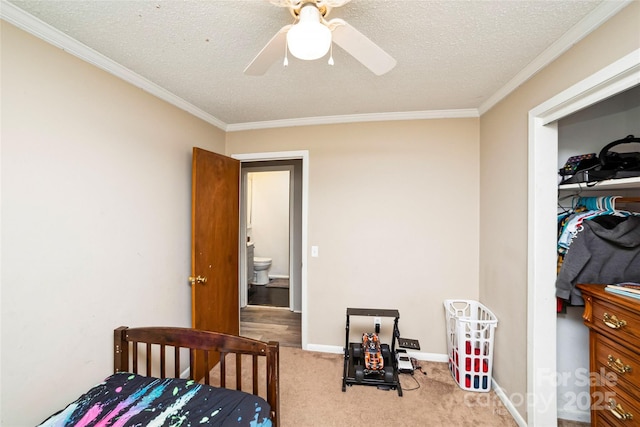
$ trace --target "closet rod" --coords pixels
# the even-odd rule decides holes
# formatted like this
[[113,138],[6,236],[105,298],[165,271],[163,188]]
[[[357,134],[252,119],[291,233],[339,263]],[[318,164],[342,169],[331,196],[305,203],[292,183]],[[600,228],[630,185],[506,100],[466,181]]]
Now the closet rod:
[[615,199],[615,203],[640,203],[640,197],[621,197]]

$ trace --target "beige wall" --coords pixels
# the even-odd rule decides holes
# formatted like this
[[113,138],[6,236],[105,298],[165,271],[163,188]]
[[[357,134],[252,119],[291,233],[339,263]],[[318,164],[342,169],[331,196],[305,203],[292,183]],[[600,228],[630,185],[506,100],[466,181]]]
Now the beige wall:
[[191,153],[193,145],[224,153],[224,132],[74,57],[1,21],[2,123],[1,135],[2,273],[1,325],[2,347],[2,416],[0,424],[13,427],[34,425],[81,394],[88,386],[100,382],[113,368],[111,329],[121,325],[165,325],[190,326],[190,289],[186,280],[190,272],[190,223]]
[[478,118],[329,125],[227,133],[227,155],[258,152],[309,150],[309,246],[319,246],[319,258],[311,258],[308,246],[308,344],[344,346],[345,311],[348,307],[398,308],[401,316],[399,324],[403,336],[420,339],[423,352],[446,354],[443,302],[445,298],[478,299]]
[[[640,20],[640,2],[634,2],[542,71],[481,117],[480,128],[481,141],[480,164],[481,175],[480,280],[480,300],[491,308],[501,320],[497,329],[494,368],[494,378],[505,390],[507,396],[524,397],[527,391],[527,187],[528,111],[567,88],[634,50],[640,48],[640,37],[638,31]],[[522,405],[517,408],[526,420],[526,406]]]

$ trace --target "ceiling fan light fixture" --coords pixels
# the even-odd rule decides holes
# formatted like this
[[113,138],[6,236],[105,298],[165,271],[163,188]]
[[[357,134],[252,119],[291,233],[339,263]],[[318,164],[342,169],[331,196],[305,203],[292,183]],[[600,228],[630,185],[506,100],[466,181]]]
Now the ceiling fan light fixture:
[[332,43],[332,37],[330,29],[321,22],[320,12],[314,3],[307,3],[300,10],[298,23],[288,30],[286,37],[288,48],[292,55],[299,59],[306,60],[313,60],[318,59],[326,55]]

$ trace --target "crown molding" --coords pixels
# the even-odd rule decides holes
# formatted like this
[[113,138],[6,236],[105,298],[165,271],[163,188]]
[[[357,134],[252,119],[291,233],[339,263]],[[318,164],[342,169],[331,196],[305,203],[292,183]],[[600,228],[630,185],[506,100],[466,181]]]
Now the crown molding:
[[615,1],[604,1],[589,14],[575,25],[541,54],[531,62],[504,86],[497,91],[478,107],[479,113],[481,115],[488,111],[494,106],[516,89],[568,50],[573,46],[600,26],[609,19],[635,0],[617,0]]
[[394,112],[348,115],[344,115],[313,117],[256,122],[239,123],[227,125],[227,131],[231,132],[236,131],[289,127],[334,124],[379,121],[419,120],[430,119],[457,118],[466,118],[479,117],[478,109],[453,109],[451,110],[436,110],[405,112]]
[[226,131],[226,124],[220,120],[154,83],[94,50],[49,25],[12,4],[3,0],[0,9],[0,17],[4,20],[29,33],[111,74],[195,116],[221,129]]

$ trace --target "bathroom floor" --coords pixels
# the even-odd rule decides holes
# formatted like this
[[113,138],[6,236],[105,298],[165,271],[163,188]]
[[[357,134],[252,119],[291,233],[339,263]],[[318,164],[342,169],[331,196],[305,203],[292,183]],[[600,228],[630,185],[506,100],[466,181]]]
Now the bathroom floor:
[[[248,304],[251,305],[271,306],[278,307],[289,307],[289,287],[274,287],[267,285],[252,285],[248,292]],[[289,279],[276,279],[279,281],[287,280]]]

